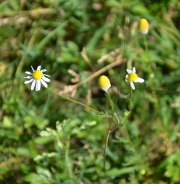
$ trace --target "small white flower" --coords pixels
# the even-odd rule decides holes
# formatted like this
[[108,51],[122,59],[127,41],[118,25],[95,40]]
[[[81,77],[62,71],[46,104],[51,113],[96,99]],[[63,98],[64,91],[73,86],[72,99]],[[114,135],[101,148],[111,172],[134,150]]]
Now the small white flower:
[[[27,84],[32,82],[31,86],[31,90],[34,90],[35,87],[36,91],[39,91],[41,87],[41,82],[47,89],[47,85],[46,82],[50,82],[50,81],[49,77],[50,79],[50,76],[45,74],[42,74],[48,70],[44,69],[41,70],[41,66],[39,66],[38,65],[37,70],[34,70],[32,66],[31,67],[33,72],[32,73],[27,71],[25,73],[29,75],[23,78],[25,78],[30,79],[26,81],[23,83]],[[48,76],[49,78],[47,78]]]
[[135,89],[135,87],[134,82],[138,82],[143,83],[144,81],[144,79],[140,78],[137,76],[135,67],[133,67],[133,70],[131,70],[127,69],[127,73],[128,73],[126,76],[125,82],[126,81],[128,84],[129,82],[131,87],[134,91]]

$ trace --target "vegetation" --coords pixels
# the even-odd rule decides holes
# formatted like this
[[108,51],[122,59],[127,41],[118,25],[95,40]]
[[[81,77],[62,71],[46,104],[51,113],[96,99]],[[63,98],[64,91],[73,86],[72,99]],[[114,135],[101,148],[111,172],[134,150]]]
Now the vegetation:
[[[0,2],[0,102],[1,106],[0,113],[0,183],[61,184],[88,184],[92,183],[125,184],[180,184],[180,66],[180,23],[180,2],[176,0],[157,1],[149,0],[105,0],[39,0],[35,1],[29,0],[5,0]],[[42,87],[40,91],[31,90],[31,84],[24,85],[26,71],[32,72],[31,65],[35,69],[40,65],[47,70],[46,74],[52,76],[47,88]],[[136,72],[139,77],[144,79],[145,83],[135,83],[135,90],[131,89],[130,85],[124,81],[127,74],[126,69],[131,69],[136,66]],[[107,93],[98,87],[98,78],[102,75],[107,76],[112,84]],[[148,20],[150,28],[148,34],[141,34],[138,25],[141,18]]]

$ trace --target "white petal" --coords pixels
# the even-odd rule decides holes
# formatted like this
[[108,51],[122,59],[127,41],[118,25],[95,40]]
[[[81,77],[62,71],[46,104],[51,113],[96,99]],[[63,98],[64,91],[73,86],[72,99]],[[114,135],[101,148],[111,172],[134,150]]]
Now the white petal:
[[128,76],[127,74],[125,77],[125,82],[128,83],[129,83]]
[[50,76],[45,74],[43,75],[46,76],[50,78]]
[[31,65],[31,67],[34,73],[34,69]]
[[126,69],[127,73],[130,74],[132,73],[132,70]]
[[34,90],[35,84],[36,84],[36,80],[33,80],[31,87],[31,90]]
[[147,34],[149,30],[150,29],[147,29],[143,31],[139,31],[143,34]]
[[136,73],[136,69],[137,68],[133,67],[133,73]]
[[46,69],[42,69],[41,72],[46,72],[47,70]]
[[42,79],[47,82],[50,82],[50,79],[49,79],[44,76],[40,79]]
[[37,80],[36,83],[36,91],[39,91],[41,87],[41,84],[40,80]]
[[101,89],[108,93],[108,89],[112,86],[111,85],[110,83],[106,88],[103,88]]
[[31,85],[31,90],[34,90],[34,88],[36,84],[36,80],[33,80],[32,84]]
[[27,84],[33,81],[33,79],[27,81],[25,81],[24,84]]
[[40,91],[41,87],[41,83],[39,79],[38,82],[39,80],[38,84],[38,88]]
[[129,83],[129,80],[125,79],[125,82],[128,83]]
[[134,82],[136,82],[143,83],[144,81],[144,79],[138,77]]
[[42,80],[40,80],[41,82],[44,86],[45,87],[47,88],[47,86],[46,82],[45,82]]
[[32,79],[32,76],[27,76],[23,78]]
[[32,73],[27,71],[25,73],[29,75],[32,75]]
[[135,90],[135,86],[133,82],[131,81],[130,80],[130,85],[133,90]]
[[38,65],[37,70],[41,70],[41,66],[39,66]]

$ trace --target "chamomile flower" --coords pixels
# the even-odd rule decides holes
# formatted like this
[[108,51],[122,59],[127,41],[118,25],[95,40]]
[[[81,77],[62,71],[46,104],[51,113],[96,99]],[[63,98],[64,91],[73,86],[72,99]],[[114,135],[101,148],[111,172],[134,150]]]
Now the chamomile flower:
[[112,86],[111,85],[109,78],[104,75],[103,75],[99,77],[98,82],[99,87],[103,90],[108,93],[108,89]]
[[131,87],[134,91],[135,89],[135,87],[134,82],[138,82],[143,83],[144,81],[144,79],[138,77],[137,73],[136,75],[136,70],[134,66],[133,69],[134,70],[131,70],[127,69],[127,73],[128,73],[126,76],[125,82],[126,81],[128,84],[129,82]]
[[32,66],[31,67],[33,72],[32,73],[27,71],[25,73],[29,75],[23,78],[30,79],[26,81],[23,83],[27,84],[32,82],[31,86],[31,90],[32,90],[36,89],[34,90],[39,91],[41,87],[41,84],[43,84],[43,86],[47,88],[47,86],[46,82],[50,82],[50,78],[49,80],[50,76],[43,73],[46,72],[46,69],[42,69],[41,71],[41,66],[39,66],[38,65],[37,70],[34,70]]
[[147,34],[149,30],[149,25],[148,21],[144,18],[142,18],[141,20],[140,18],[139,25],[139,29],[142,34]]

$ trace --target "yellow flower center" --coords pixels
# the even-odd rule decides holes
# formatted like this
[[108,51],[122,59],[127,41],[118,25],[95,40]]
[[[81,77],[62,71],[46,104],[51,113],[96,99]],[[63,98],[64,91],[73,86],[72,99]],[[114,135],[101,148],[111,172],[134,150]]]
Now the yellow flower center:
[[147,20],[143,18],[141,19],[140,19],[139,23],[139,27],[140,31],[145,31],[149,28],[149,24]]
[[109,77],[107,77],[103,75],[99,77],[101,78],[98,79],[98,83],[99,87],[103,89],[108,87],[110,84],[110,80],[107,78]]
[[137,80],[138,77],[136,73],[132,73],[128,75],[128,80],[133,82],[133,81]]
[[37,80],[40,80],[42,78],[43,74],[40,70],[37,70],[33,72],[33,78]]

